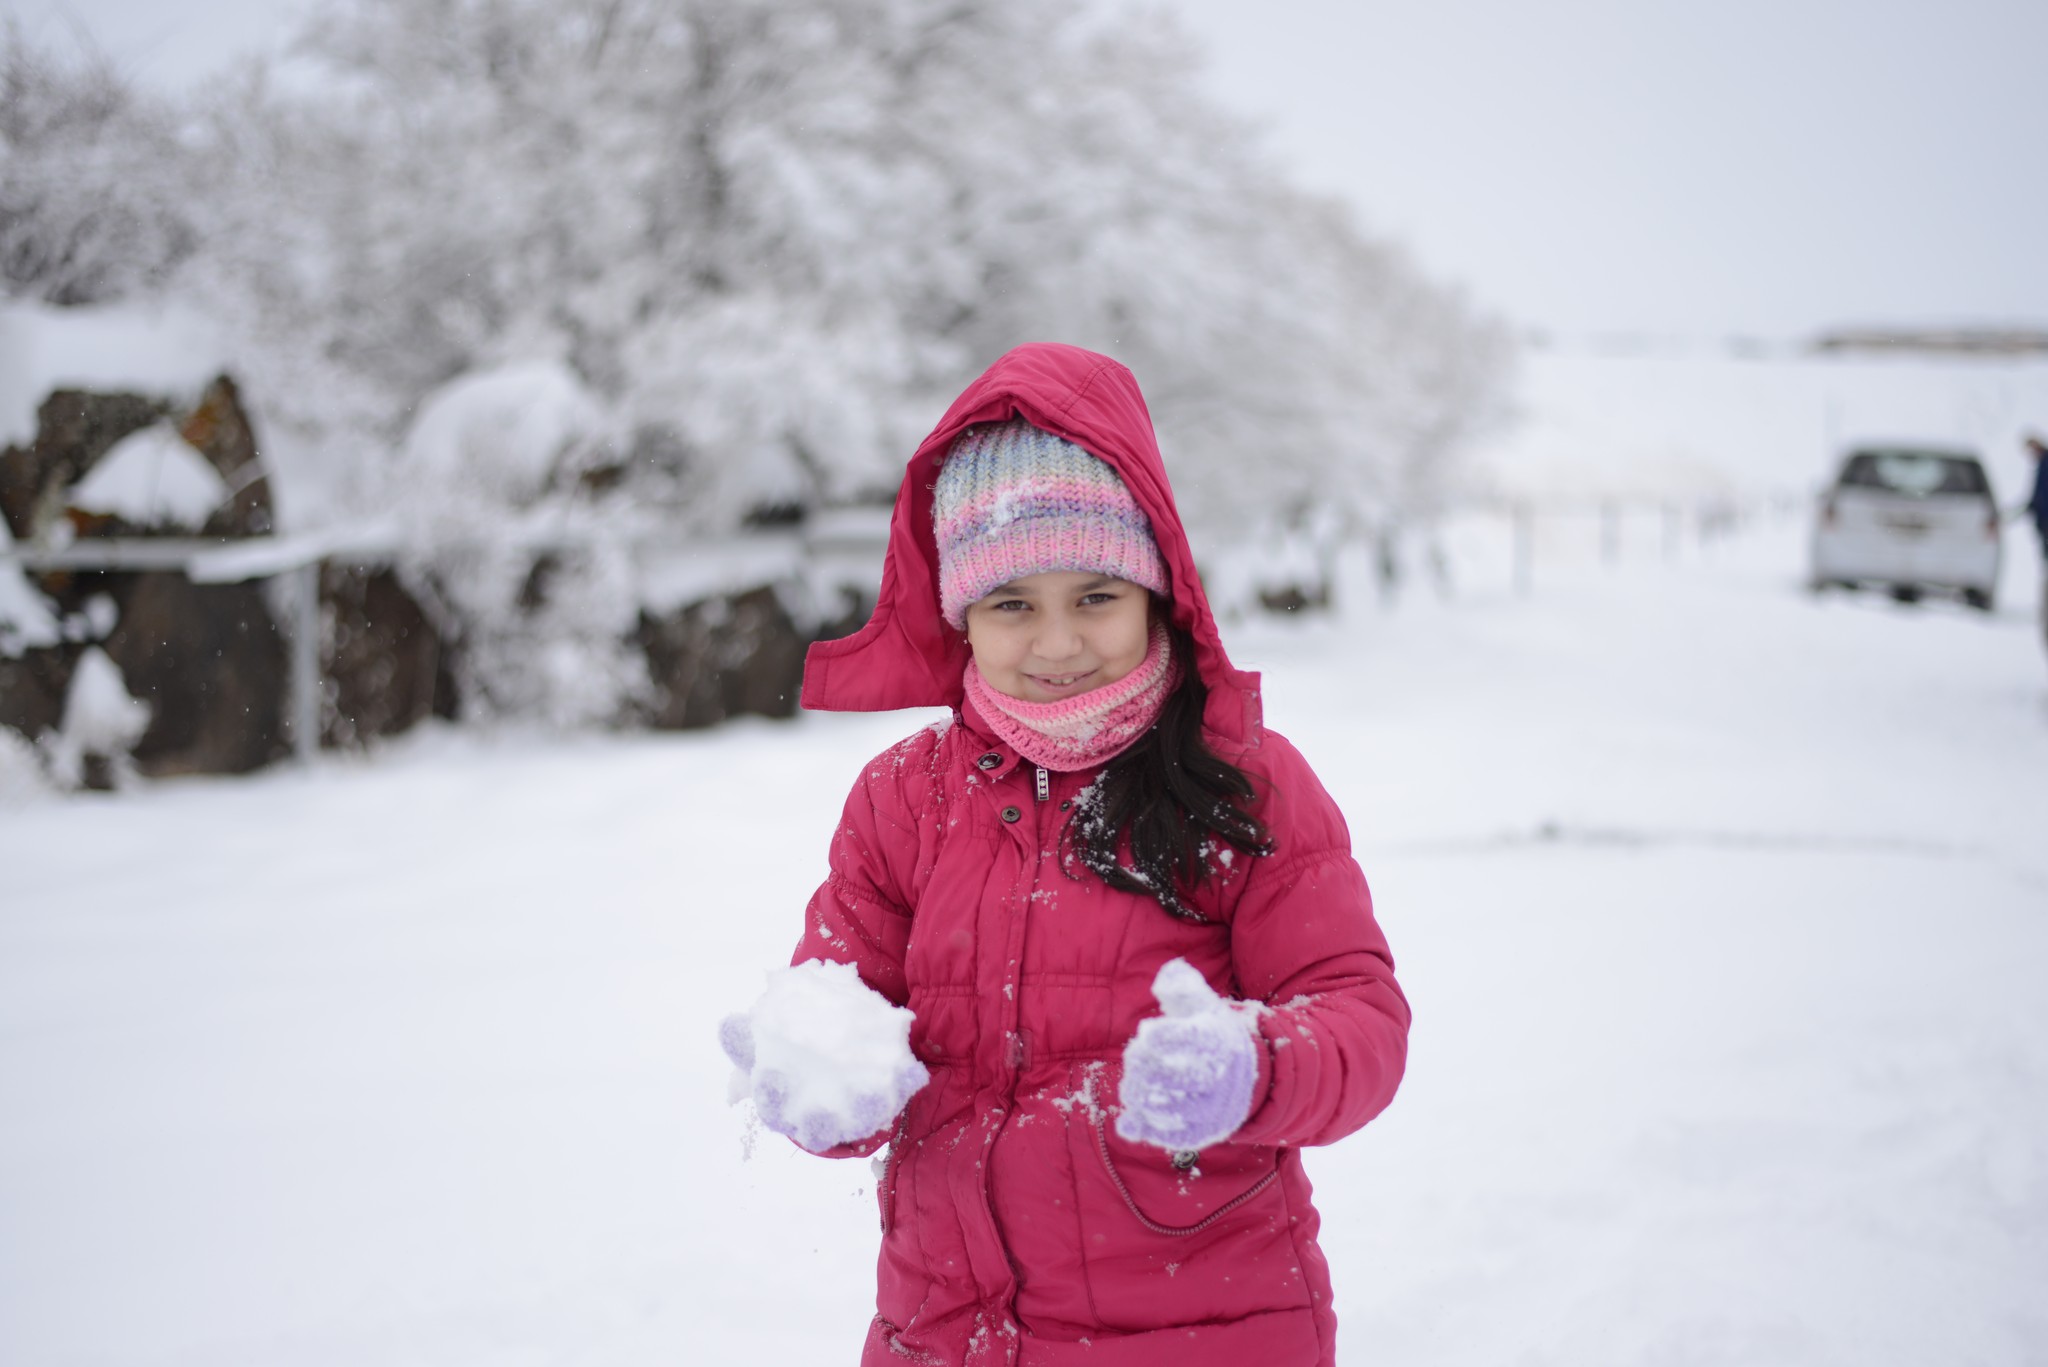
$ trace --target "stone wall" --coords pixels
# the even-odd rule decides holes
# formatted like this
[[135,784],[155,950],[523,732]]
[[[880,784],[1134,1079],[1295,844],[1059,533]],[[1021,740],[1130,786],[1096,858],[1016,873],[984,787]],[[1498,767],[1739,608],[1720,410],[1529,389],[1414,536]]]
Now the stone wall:
[[[290,623],[278,610],[285,597],[259,582],[198,585],[177,571],[68,571],[33,573],[28,580],[65,627],[63,642],[0,656],[0,724],[48,748],[63,729],[66,693],[82,652],[97,644],[115,664],[130,695],[151,706],[151,723],[118,768],[145,776],[248,772],[289,754]],[[231,540],[275,533],[271,487],[257,434],[232,379],[222,376],[189,409],[157,396],[60,390],[43,402],[34,441],[0,451],[0,510],[15,543],[178,536]],[[453,658],[462,634],[437,595],[413,592],[403,566],[334,563],[320,572],[321,745],[353,748],[403,732],[429,717],[458,718],[463,710]],[[642,615],[626,642],[645,656],[650,695],[624,722],[668,730],[707,727],[744,714],[783,718],[797,712],[804,652],[812,640],[844,635],[865,621],[867,603],[850,600],[841,619],[807,627],[791,615],[776,585],[759,584]],[[66,496],[123,437],[166,420],[221,476],[231,495],[199,529],[134,526],[69,507]]]

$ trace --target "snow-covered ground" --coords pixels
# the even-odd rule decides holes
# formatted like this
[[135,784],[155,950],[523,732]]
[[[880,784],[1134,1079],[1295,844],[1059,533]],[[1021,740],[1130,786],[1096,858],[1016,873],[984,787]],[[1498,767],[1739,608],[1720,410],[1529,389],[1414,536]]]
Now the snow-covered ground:
[[[1390,613],[1360,602],[1347,623],[1265,622],[1232,629],[1240,659],[1267,672],[1269,718],[1306,751],[1346,810],[1417,1011],[1410,1080],[1391,1111],[1362,1135],[1311,1157],[1340,1301],[1342,1361],[1390,1366],[2040,1363],[2048,1327],[2048,997],[2037,981],[2048,954],[2048,664],[2035,626],[2032,546],[2019,538],[2000,613],[1806,595],[1795,523],[1683,553],[1554,563],[1526,601],[1479,575],[1448,605],[1414,593]],[[871,1171],[742,1133],[714,1033],[784,959],[856,766],[924,718],[899,715],[738,724],[709,735],[563,739],[430,733],[372,756],[237,780],[179,780],[111,798],[5,798],[0,811],[0,1362],[248,1367],[850,1362],[867,1316],[876,1234]]]

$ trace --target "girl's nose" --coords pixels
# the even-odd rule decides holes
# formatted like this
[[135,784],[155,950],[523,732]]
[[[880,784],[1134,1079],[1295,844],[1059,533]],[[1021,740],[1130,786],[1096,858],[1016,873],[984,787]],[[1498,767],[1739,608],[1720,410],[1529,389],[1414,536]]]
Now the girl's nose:
[[1081,645],[1079,634],[1063,619],[1049,616],[1041,625],[1034,644],[1035,652],[1048,662],[1055,662],[1067,659],[1079,653]]

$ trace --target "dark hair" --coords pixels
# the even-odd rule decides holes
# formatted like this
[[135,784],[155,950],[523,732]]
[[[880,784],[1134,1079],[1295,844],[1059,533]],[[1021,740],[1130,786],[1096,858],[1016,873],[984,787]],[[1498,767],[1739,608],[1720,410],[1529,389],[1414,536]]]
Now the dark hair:
[[1181,681],[1167,699],[1154,726],[1143,739],[1110,762],[1082,798],[1062,835],[1063,860],[1070,868],[1074,858],[1113,888],[1151,896],[1170,914],[1188,920],[1206,920],[1183,900],[1214,877],[1213,856],[1226,846],[1260,857],[1273,852],[1269,829],[1247,807],[1257,797],[1249,775],[1211,750],[1201,735],[1207,689],[1194,667],[1193,639],[1176,627],[1169,627],[1172,649],[1184,667]]

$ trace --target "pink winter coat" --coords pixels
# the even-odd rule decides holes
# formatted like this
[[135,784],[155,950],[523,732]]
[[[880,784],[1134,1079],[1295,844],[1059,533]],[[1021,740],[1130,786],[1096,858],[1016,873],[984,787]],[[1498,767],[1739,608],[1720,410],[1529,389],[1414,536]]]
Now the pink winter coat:
[[[874,617],[858,634],[811,648],[802,702],[825,711],[953,705],[955,718],[917,733],[867,765],[849,798],[794,958],[851,962],[876,991],[915,1012],[911,1044],[932,1075],[890,1131],[842,1152],[891,1147],[882,1182],[878,1307],[861,1360],[865,1367],[982,1363],[1111,1367],[1330,1367],[1335,1355],[1330,1283],[1298,1148],[1347,1136],[1387,1106],[1402,1075],[1409,1014],[1340,813],[1298,751],[1261,724],[1257,676],[1231,667],[1204,597],[1136,381],[1120,363],[1073,347],[1031,344],[1003,356],[956,401],[912,459],[896,504],[884,579]],[[964,638],[940,619],[931,511],[934,472],[962,428],[1015,415],[1077,443],[1115,467],[1147,513],[1173,581],[1173,620],[1195,638],[1209,743],[1252,776],[1276,849],[1269,857],[1235,856],[1191,903],[1209,922],[1192,923],[1061,864],[1059,830],[1093,772],[1053,775],[1041,800],[1036,768],[993,737],[963,696]],[[1224,995],[1263,1003],[1261,1096],[1241,1131],[1181,1171],[1166,1151],[1120,1140],[1112,1123],[1122,1050],[1140,1020],[1158,1010],[1149,988],[1162,963],[1184,956]]]

